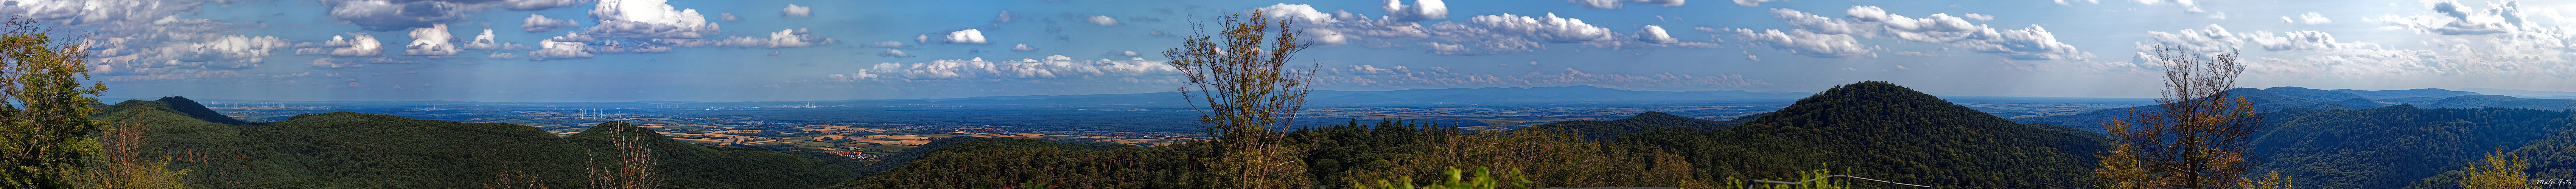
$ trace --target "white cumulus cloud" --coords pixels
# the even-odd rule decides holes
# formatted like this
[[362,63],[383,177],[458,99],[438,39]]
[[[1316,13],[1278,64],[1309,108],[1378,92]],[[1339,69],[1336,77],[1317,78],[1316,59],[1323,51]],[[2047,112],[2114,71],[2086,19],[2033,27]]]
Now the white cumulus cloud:
[[1963,18],[1940,14],[1934,14],[1921,18],[1890,14],[1881,8],[1873,6],[1855,6],[1846,10],[1847,16],[1841,20],[1788,9],[1772,9],[1773,15],[1802,30],[1818,34],[1843,34],[1870,37],[1886,37],[1916,42],[1939,43],[1976,52],[1994,54],[2013,59],[2026,60],[2063,60],[2088,58],[2092,55],[2056,40],[2055,35],[2039,25],[2031,25],[2021,29],[2000,29],[1972,23]]
[[494,52],[485,57],[488,59],[515,59],[520,57],[514,53],[504,52]]
[[472,40],[460,45],[461,49],[486,50],[503,49],[519,44],[511,43],[505,43],[497,42],[494,32],[490,29],[484,29],[480,34],[475,36]]
[[782,17],[793,18],[803,18],[812,17],[810,7],[799,6],[794,4],[789,4],[784,8],[782,9],[781,14]]
[[333,36],[333,39],[325,42],[325,47],[337,47],[329,49],[326,53],[329,55],[338,56],[355,57],[378,56],[382,53],[383,43],[371,36],[364,33],[350,33],[346,36],[355,36],[346,38],[338,35]]
[[1095,15],[1087,18],[1086,20],[1091,23],[1103,26],[1117,25],[1118,21],[1112,17],[1100,15]]
[[[799,28],[797,29],[785,29],[778,32],[768,33],[770,34],[767,38],[763,38],[744,36],[737,36],[713,42],[712,46],[735,47],[758,48],[780,48],[803,47],[818,45],[833,44],[836,40],[811,36],[809,30],[805,28]],[[683,44],[689,46],[703,46],[698,44]]]
[[572,20],[564,19],[554,19],[532,13],[529,17],[524,19],[522,25],[523,31],[530,32],[543,32],[569,28],[575,28],[581,26]]
[[1670,37],[1666,30],[1659,26],[1653,25],[1646,25],[1639,31],[1635,33],[1639,36],[1639,40],[1657,44],[1667,44],[1678,43],[1680,40]]
[[855,82],[874,80],[917,81],[922,80],[1025,80],[1110,77],[1135,78],[1144,77],[1172,77],[1178,70],[1162,62],[1147,61],[1140,58],[1131,58],[1127,60],[1076,60],[1060,55],[1053,55],[1040,59],[1030,59],[993,61],[977,58],[961,60],[949,59],[918,63],[882,63],[847,74],[836,74],[825,76],[836,81]]
[[886,49],[886,50],[877,54],[878,56],[883,57],[899,57],[897,58],[906,57],[913,57],[913,56],[905,52],[899,50],[893,49]]
[[503,2],[505,3],[509,9],[516,10],[538,10],[575,5],[577,4],[590,2],[590,0],[507,0]]
[[572,59],[589,58],[595,56],[588,51],[587,44],[579,42],[562,42],[549,39],[538,42],[540,49],[528,52],[528,57],[534,60],[563,59]]
[[582,30],[586,34],[611,37],[646,38],[666,38],[695,39],[707,37],[721,32],[719,24],[707,22],[706,17],[693,9],[679,9],[668,4],[663,0],[601,0],[595,9],[589,11],[593,18],[598,18],[599,25]]
[[[1318,45],[1368,44],[1367,48],[1423,48],[1434,54],[1455,55],[1480,55],[1520,53],[1549,48],[1549,44],[1566,44],[1602,48],[1665,47],[1671,46],[1690,47],[1707,46],[1700,42],[1656,43],[1659,39],[1646,39],[1652,34],[1628,34],[1587,23],[1580,19],[1560,17],[1551,13],[1540,16],[1526,16],[1510,14],[1472,16],[1468,18],[1432,23],[1420,23],[1396,16],[1376,17],[1338,10],[1329,12],[1319,11],[1308,5],[1296,4],[1278,4],[1246,10],[1264,12],[1270,19],[1289,21],[1302,31],[1307,42]],[[1430,1],[1423,1],[1414,6],[1402,6],[1398,3],[1390,3],[1389,10],[1408,11],[1418,7],[1429,7]],[[1391,15],[1403,15],[1428,12],[1392,13]]]
[[1788,32],[1783,32],[1779,30],[1765,30],[1757,32],[1749,29],[1735,29],[1734,35],[1737,40],[1757,44],[1767,45],[1776,49],[1787,50],[1795,54],[1813,57],[1833,58],[1850,57],[1875,57],[1876,48],[1858,43],[1856,39],[1846,34],[1820,34],[1804,30],[1792,30]]
[[458,46],[454,44],[455,38],[448,32],[445,24],[436,24],[432,27],[422,28],[415,28],[408,34],[413,40],[406,46],[405,55],[416,55],[449,56],[456,55],[460,50]]
[[1734,3],[1740,6],[1749,7],[1759,7],[1760,3],[1776,1],[1777,0],[1733,0]]
[[342,0],[338,1],[321,1],[329,11],[330,17],[339,21],[359,26],[364,30],[375,31],[396,31],[414,28],[428,27],[432,25],[461,20],[469,16],[466,10],[474,4],[460,2],[438,1],[407,1],[367,0]]
[[2136,46],[2141,50],[2149,50],[2161,46],[2173,46],[2183,50],[2199,52],[2223,52],[2235,50],[2247,40],[2235,33],[2230,33],[2224,28],[2218,25],[2213,24],[2201,29],[2186,29],[2175,32],[2149,31],[2149,36],[2153,41],[2149,43],[2142,42]]
[[937,42],[954,43],[962,43],[985,44],[989,43],[980,30],[974,29],[966,29],[962,30],[949,32]]
[[2343,43],[2338,41],[2329,33],[2317,31],[2293,31],[2282,33],[2282,36],[2277,36],[2267,32],[2259,32],[2253,35],[2247,35],[2249,39],[2257,45],[2269,51],[2285,51],[2321,49],[2331,50],[2338,49],[2354,49],[2358,48],[2369,49],[2375,49],[2379,46],[2374,43]]
[[1412,5],[1405,5],[1399,0],[1386,0],[1383,8],[1387,13],[1389,19],[1398,22],[1409,22],[1426,20],[1445,19],[1448,13],[1445,3],[1440,0],[1418,0]]
[[1559,71],[1534,71],[1523,74],[1473,74],[1456,72],[1444,67],[1426,67],[1354,65],[1345,67],[1322,69],[1312,82],[1323,87],[1377,89],[1396,89],[1462,87],[1533,87],[1585,85],[1634,90],[1706,90],[1739,87],[1766,86],[1770,84],[1757,79],[1749,79],[1739,75],[1722,74],[1714,75],[1695,75],[1664,73],[1658,74],[1619,74],[1589,73],[1570,68]]
[[1561,43],[1570,43],[1612,40],[1614,35],[1608,28],[1594,26],[1584,23],[1581,19],[1561,18],[1550,12],[1543,18],[1520,16],[1510,14],[1496,15],[1484,15],[1470,18],[1470,22],[1480,25],[1489,30],[1509,34],[1537,38],[1543,41]]
[[[1685,4],[1685,0],[1566,0],[1586,8],[1599,9],[1621,9],[1623,3],[1638,3],[1669,7],[1676,6],[1680,6]],[[1748,6],[1755,6],[1762,1],[1748,2],[1738,0],[1738,4]]]
[[[2317,12],[2308,12],[2308,13],[2300,15],[2300,19],[2305,20],[2299,23],[2310,24],[2322,24],[2331,23],[2332,20],[2323,16]],[[2285,22],[2287,19],[2285,16]]]

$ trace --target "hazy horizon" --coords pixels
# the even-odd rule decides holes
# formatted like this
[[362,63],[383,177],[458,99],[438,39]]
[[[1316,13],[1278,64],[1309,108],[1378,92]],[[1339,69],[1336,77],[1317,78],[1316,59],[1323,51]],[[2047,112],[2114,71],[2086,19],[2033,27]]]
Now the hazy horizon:
[[1863,80],[1889,81],[1942,95],[2139,98],[2156,96],[2158,66],[2140,64],[2143,48],[2167,44],[2195,52],[2243,51],[2248,70],[2241,87],[2293,86],[2324,89],[2493,88],[2544,91],[2576,91],[2576,87],[2550,83],[2576,82],[2576,39],[2561,8],[2576,8],[2576,2],[2463,1],[2044,1],[2010,2],[1889,1],[1508,1],[1504,2],[1378,1],[1206,1],[1085,0],[1069,1],[779,1],[613,0],[411,1],[323,0],[319,1],[93,0],[23,2],[0,13],[33,18],[92,45],[94,74],[111,88],[105,97],[185,96],[220,99],[526,101],[789,101],[1169,92],[1180,86],[1159,53],[1192,33],[1188,24],[1224,15],[1264,9],[1276,18],[1298,22],[1314,45],[1295,60],[1317,66],[1316,90],[1371,90],[1588,85],[1628,90],[1810,92]]

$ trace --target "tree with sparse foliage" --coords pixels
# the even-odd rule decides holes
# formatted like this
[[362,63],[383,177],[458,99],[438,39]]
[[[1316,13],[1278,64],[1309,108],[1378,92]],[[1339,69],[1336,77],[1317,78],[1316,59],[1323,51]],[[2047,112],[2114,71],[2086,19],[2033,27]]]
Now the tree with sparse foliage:
[[1235,176],[1234,188],[1299,188],[1308,183],[1303,176],[1303,163],[1298,162],[1300,150],[1280,144],[1286,129],[1300,109],[1309,90],[1307,84],[1311,71],[1294,70],[1288,63],[1298,51],[1307,48],[1296,29],[1286,20],[1270,20],[1265,12],[1254,11],[1246,15],[1230,15],[1222,18],[1223,29],[1213,36],[1205,35],[1204,26],[1193,25],[1203,33],[1185,39],[1181,47],[1164,51],[1169,63],[1181,72],[1187,83],[1180,91],[1193,103],[1205,105],[1199,122],[1207,126],[1203,131],[1218,143],[1209,156],[1214,160],[1209,170]]
[[2488,154],[2484,160],[2484,164],[2473,164],[2468,171],[2469,177],[2460,181],[2464,188],[2471,189],[2517,189],[2538,188],[2531,183],[2529,174],[2525,172],[2530,167],[2529,163],[2518,155],[2508,153],[2500,148]]
[[100,146],[103,153],[85,176],[90,181],[84,182],[82,188],[180,188],[185,185],[182,178],[188,170],[169,170],[170,158],[144,152],[159,150],[151,146],[145,135],[149,132],[151,126],[135,120],[135,117],[128,117],[101,135]]
[[103,122],[87,118],[96,111],[92,105],[97,103],[96,96],[106,89],[99,83],[84,83],[89,77],[85,63],[87,55],[80,44],[53,41],[47,30],[36,28],[34,20],[13,18],[1,25],[7,31],[0,31],[0,68],[0,97],[0,131],[0,154],[0,188],[72,188],[85,168],[99,154],[99,145],[94,135],[105,129]]
[[2174,46],[2158,47],[2152,61],[2163,65],[2166,77],[2163,95],[2157,107],[2132,109],[2130,119],[2108,122],[2108,131],[2116,146],[2113,151],[2101,155],[2102,163],[2096,170],[2096,185],[2106,188],[2215,188],[2233,186],[2252,165],[2245,157],[2243,147],[2251,138],[2246,137],[2261,126],[2262,115],[2247,98],[2227,93],[2243,70],[2236,53],[2204,54],[2183,51]]
[[592,188],[611,189],[648,189],[655,188],[661,179],[655,175],[655,158],[648,138],[653,131],[631,126],[627,122],[611,121],[599,124],[605,128],[597,126],[583,132],[603,132],[610,145],[613,157],[607,159],[614,161],[609,165],[603,166],[596,163],[588,164],[589,182]]

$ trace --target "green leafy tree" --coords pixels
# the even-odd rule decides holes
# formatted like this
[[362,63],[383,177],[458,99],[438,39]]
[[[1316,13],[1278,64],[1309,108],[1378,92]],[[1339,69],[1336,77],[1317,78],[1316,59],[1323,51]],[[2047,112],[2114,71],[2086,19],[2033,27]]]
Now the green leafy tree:
[[75,179],[99,152],[99,145],[94,135],[104,129],[105,122],[87,119],[98,110],[91,105],[97,103],[95,96],[106,90],[101,83],[85,83],[89,71],[84,64],[88,55],[79,44],[54,42],[49,35],[49,31],[37,28],[34,20],[14,18],[0,25],[7,31],[0,31],[0,68],[0,101],[0,123],[0,145],[0,188],[65,188],[74,186]]

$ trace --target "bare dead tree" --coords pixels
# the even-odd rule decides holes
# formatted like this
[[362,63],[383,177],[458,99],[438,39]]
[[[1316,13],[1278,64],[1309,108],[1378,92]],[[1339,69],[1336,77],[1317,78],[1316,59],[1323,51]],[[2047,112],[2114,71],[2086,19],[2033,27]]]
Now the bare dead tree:
[[1204,102],[1200,122],[1205,125],[1204,132],[1218,142],[1217,149],[1210,154],[1222,162],[1217,169],[1235,174],[1243,180],[1234,183],[1246,188],[1292,187],[1302,183],[1302,165],[1291,151],[1278,144],[1286,129],[1298,113],[1310,89],[1305,81],[1312,79],[1311,70],[1300,71],[1287,66],[1296,53],[1308,47],[1300,41],[1300,35],[1289,22],[1268,20],[1266,13],[1255,11],[1248,15],[1239,14],[1222,17],[1223,30],[1215,36],[1206,35],[1205,25],[1193,23],[1193,30],[1200,34],[1186,38],[1180,48],[1167,50],[1163,53],[1188,81],[1180,92],[1195,105]]
[[[626,123],[613,121],[598,125],[583,132],[603,132],[603,137],[610,142],[613,152],[611,166],[604,167],[594,162],[589,165],[589,182],[592,188],[611,189],[653,189],[661,179],[654,175],[655,159],[649,140],[650,133],[637,133],[654,131],[637,128]],[[618,131],[621,129],[631,129],[634,131]]]
[[183,186],[180,177],[189,172],[185,170],[167,170],[170,160],[167,156],[150,157],[157,154],[147,154],[143,152],[151,151],[146,135],[150,126],[136,120],[140,115],[129,115],[128,117],[101,135],[100,146],[103,164],[97,165],[88,172],[89,188],[179,188]]
[[2243,66],[2238,61],[2239,55],[2233,51],[2222,54],[2203,54],[2184,51],[2171,46],[2157,47],[2154,62],[2165,66],[2165,87],[2158,107],[2131,110],[2131,118],[2110,122],[2108,132],[2118,145],[2113,151],[2104,155],[2104,164],[2096,172],[2106,186],[2145,188],[2177,187],[2198,188],[2213,188],[2234,186],[2251,166],[2242,148],[2249,140],[2246,136],[2260,129],[2262,116],[2249,99],[2225,92],[2235,88],[2236,79],[2242,74]]

